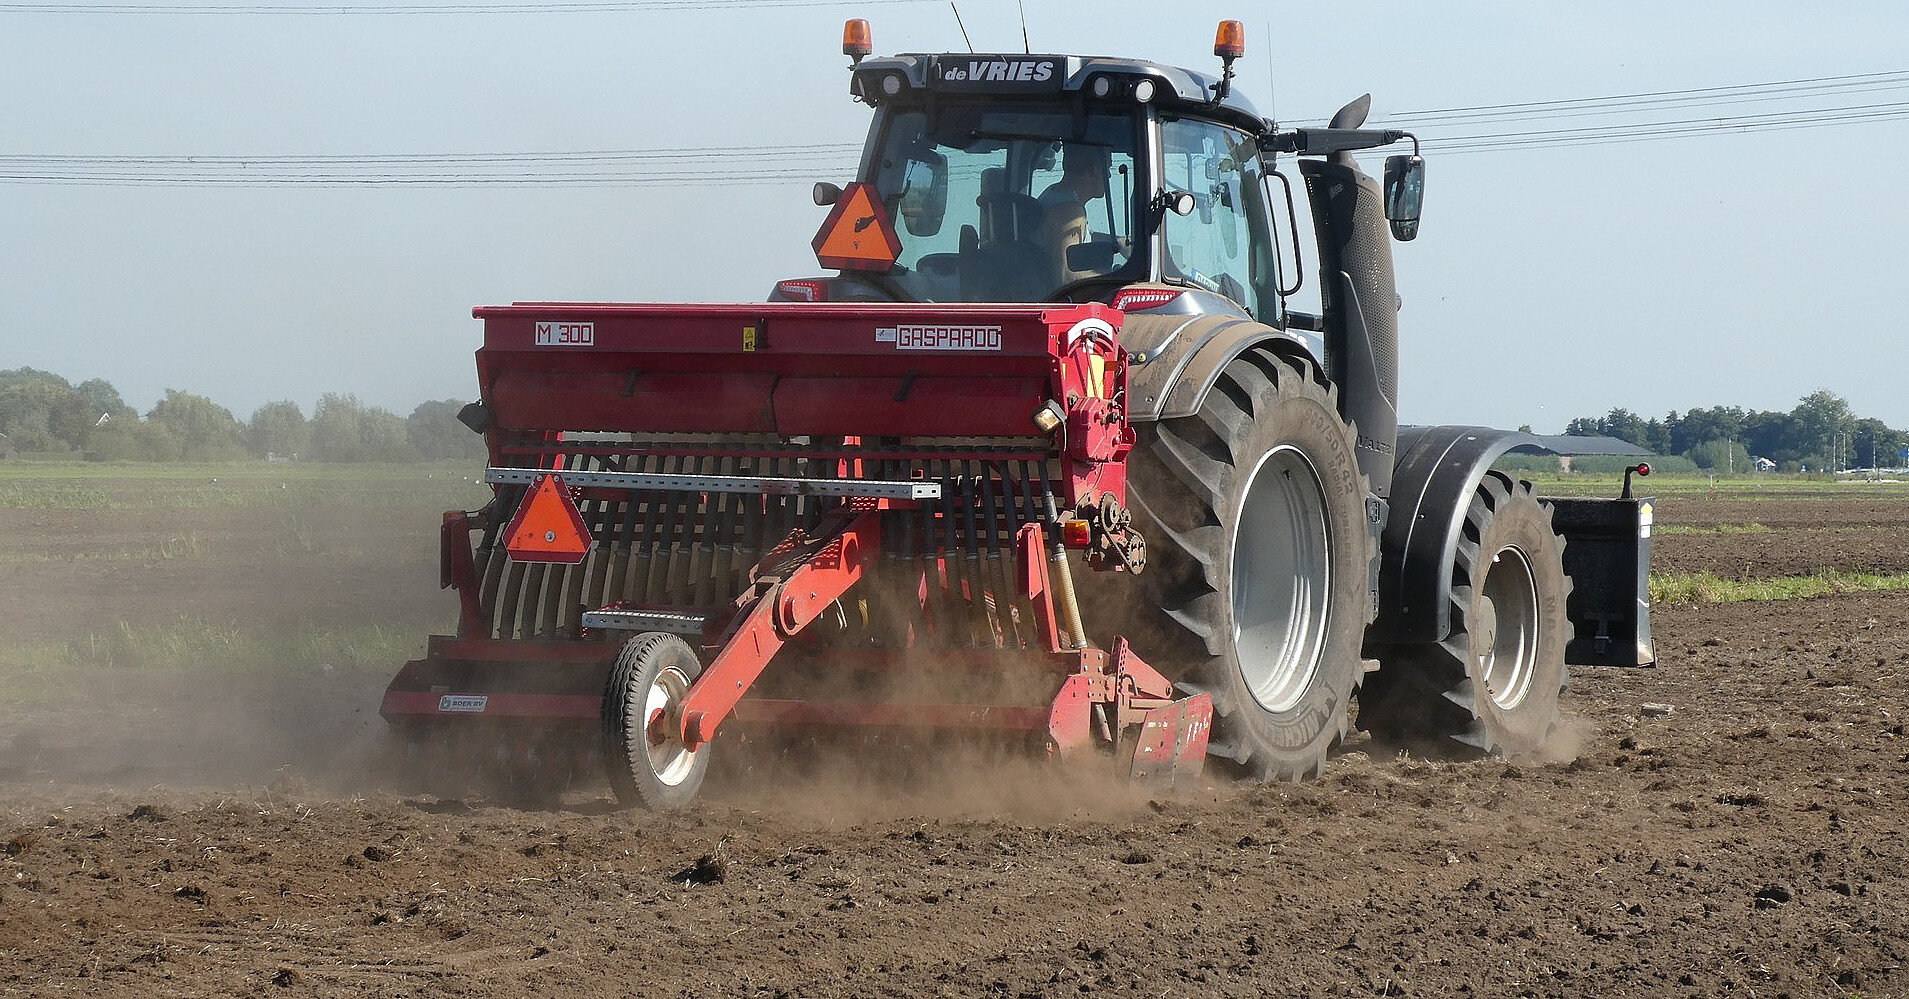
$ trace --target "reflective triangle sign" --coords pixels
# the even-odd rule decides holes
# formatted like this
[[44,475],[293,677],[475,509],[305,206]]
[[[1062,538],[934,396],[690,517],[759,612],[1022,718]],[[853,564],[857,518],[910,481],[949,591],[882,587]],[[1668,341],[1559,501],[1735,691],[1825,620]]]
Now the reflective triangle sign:
[[903,249],[891,219],[872,185],[861,183],[848,184],[811,244],[823,267],[887,272],[894,264]]
[[583,562],[590,544],[587,526],[559,475],[540,475],[518,509],[505,534],[507,552],[516,561],[576,564]]

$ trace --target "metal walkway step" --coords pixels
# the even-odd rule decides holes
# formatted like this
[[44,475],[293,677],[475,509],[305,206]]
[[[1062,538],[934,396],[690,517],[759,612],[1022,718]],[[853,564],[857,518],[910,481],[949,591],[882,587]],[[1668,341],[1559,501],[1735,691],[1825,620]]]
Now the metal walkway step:
[[661,632],[674,634],[701,636],[709,618],[705,615],[678,612],[623,610],[598,610],[586,612],[580,621],[585,628],[639,632]]

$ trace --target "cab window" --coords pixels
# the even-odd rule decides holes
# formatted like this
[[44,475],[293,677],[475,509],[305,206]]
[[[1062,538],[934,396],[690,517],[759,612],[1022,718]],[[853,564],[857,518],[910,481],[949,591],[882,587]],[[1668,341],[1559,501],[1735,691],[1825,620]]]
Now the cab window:
[[1164,275],[1169,280],[1179,280],[1226,296],[1260,319],[1274,322],[1279,312],[1277,267],[1259,150],[1253,138],[1239,130],[1191,118],[1162,122],[1163,188],[1168,193],[1186,192],[1194,197],[1195,209],[1185,217],[1167,211],[1164,221],[1165,244]]
[[896,224],[902,252],[886,280],[909,300],[921,301],[1014,302],[1048,300],[1079,281],[1143,277],[1146,263],[1133,238],[1140,129],[1135,113],[1028,104],[1005,106],[955,104],[941,107],[935,115],[900,109],[889,116],[872,180]]

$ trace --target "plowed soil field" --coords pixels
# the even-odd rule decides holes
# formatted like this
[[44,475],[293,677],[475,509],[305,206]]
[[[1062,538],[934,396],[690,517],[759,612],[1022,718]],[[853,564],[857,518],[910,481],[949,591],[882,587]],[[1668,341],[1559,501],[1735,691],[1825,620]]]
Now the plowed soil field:
[[[377,696],[389,674],[454,608],[436,585],[434,512],[419,503],[0,509],[0,995],[11,996],[1610,996],[1899,996],[1909,994],[1909,593],[1657,608],[1658,669],[1576,671],[1566,698],[1572,735],[1547,760],[1434,762],[1356,741],[1312,785],[1245,788],[1216,779],[1168,797],[1031,765],[942,759],[750,772],[711,784],[697,808],[663,816],[616,810],[603,786],[577,787],[553,810],[423,796],[378,767]],[[1747,578],[1818,570],[1909,571],[1909,501],[1865,497],[1661,501],[1658,568]]]

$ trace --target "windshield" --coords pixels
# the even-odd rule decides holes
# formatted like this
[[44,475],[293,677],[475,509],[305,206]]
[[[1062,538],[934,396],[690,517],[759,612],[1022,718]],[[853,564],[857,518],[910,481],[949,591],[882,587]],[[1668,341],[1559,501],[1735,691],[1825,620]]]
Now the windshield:
[[958,106],[940,108],[933,118],[921,110],[892,114],[876,166],[875,185],[896,223],[903,250],[889,280],[908,298],[923,301],[1006,302],[1043,301],[1074,282],[1119,273],[1134,261],[1136,116],[1098,111],[1081,116],[1070,109]]

